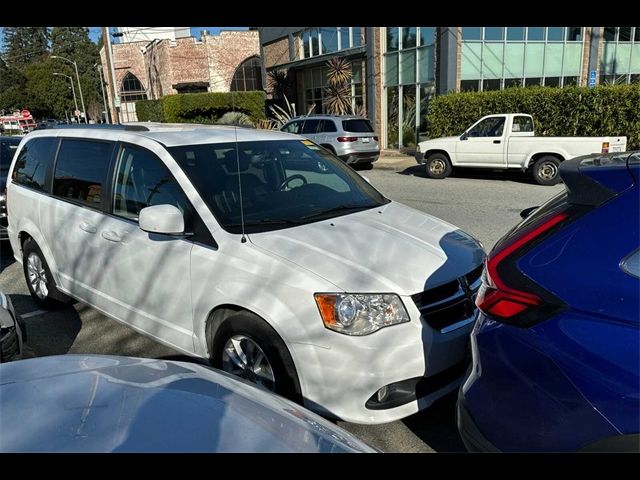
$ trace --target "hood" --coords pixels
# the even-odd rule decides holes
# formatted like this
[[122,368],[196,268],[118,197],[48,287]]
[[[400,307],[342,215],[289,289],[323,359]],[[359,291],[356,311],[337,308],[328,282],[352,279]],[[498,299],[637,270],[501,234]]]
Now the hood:
[[423,141],[419,143],[421,150],[427,150],[422,147],[425,146],[429,148],[433,148],[435,146],[443,144],[450,144],[455,142],[459,140],[460,136],[451,136],[447,137],[442,137]]
[[373,451],[370,447],[343,430],[294,403],[216,370],[191,363],[123,357],[87,355],[63,355],[16,361],[0,365],[0,452],[332,452]]
[[395,202],[391,202],[385,206],[322,221],[281,230],[250,235],[251,242],[259,247],[284,258],[322,277],[345,292],[396,293],[402,295],[411,295],[452,280],[469,272],[479,265],[484,259],[484,251],[477,240],[452,225],[429,215]]

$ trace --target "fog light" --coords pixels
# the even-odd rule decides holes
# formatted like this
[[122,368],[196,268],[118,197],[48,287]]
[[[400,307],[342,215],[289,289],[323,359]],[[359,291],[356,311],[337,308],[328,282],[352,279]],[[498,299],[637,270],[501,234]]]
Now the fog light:
[[389,393],[389,389],[388,386],[385,386],[378,390],[377,394],[377,398],[378,402],[384,402],[387,398]]

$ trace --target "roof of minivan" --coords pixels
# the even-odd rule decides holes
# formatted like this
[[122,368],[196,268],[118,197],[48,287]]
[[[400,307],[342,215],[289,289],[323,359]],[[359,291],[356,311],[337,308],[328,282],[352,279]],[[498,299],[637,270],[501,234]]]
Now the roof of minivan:
[[[76,127],[54,128],[33,132],[32,136],[61,135],[68,134],[75,137],[80,136],[86,138],[91,138],[93,132],[102,132],[123,133],[152,139],[168,147],[197,144],[218,143],[232,143],[236,141],[240,142],[274,140],[286,140],[303,139],[303,137],[278,131],[218,125],[166,124],[146,124],[141,122],[130,125],[135,129],[128,129],[127,125],[115,126]],[[139,127],[145,127],[146,131]],[[105,138],[99,135],[95,137]]]

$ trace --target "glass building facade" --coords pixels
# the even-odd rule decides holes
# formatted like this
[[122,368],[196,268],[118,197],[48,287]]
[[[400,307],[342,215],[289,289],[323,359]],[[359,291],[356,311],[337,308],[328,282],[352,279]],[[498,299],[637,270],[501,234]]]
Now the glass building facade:
[[510,87],[539,85],[560,87],[579,84],[582,71],[585,27],[462,27],[461,76],[460,91],[478,91],[497,90]]
[[386,148],[414,147],[418,141],[424,140],[426,129],[426,115],[430,99],[435,95],[435,61],[436,27],[386,27],[384,62],[384,81],[386,120]]
[[636,83],[640,83],[640,27],[604,27],[602,53],[600,60],[600,83],[612,83],[617,84]]

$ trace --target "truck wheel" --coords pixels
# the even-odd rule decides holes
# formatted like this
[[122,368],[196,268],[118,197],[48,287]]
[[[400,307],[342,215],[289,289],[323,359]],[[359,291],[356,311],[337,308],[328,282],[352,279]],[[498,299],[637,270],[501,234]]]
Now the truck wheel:
[[547,155],[540,158],[534,163],[532,171],[534,178],[538,184],[545,185],[554,185],[560,182],[559,169],[560,161],[556,156]]
[[425,163],[427,176],[434,179],[443,179],[449,176],[452,170],[451,164],[447,156],[441,153],[435,153],[430,155]]

